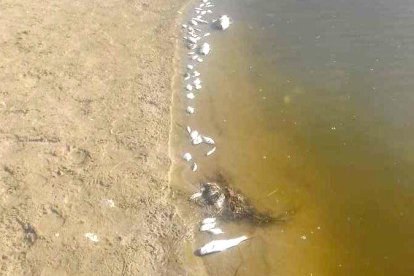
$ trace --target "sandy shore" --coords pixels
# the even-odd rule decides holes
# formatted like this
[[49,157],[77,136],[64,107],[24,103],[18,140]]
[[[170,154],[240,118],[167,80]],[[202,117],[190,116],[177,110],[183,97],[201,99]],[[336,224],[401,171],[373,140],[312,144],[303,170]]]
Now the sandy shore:
[[[0,126],[0,235],[0,275],[173,275],[186,274],[182,261],[182,244],[189,232],[168,197],[169,191],[168,174],[171,162],[168,155],[168,143],[170,123],[171,83],[173,77],[174,49],[177,38],[177,12],[186,1],[158,0],[110,0],[102,1],[80,0],[39,1],[25,0],[0,0]],[[85,233],[97,234],[98,242],[87,239]]]

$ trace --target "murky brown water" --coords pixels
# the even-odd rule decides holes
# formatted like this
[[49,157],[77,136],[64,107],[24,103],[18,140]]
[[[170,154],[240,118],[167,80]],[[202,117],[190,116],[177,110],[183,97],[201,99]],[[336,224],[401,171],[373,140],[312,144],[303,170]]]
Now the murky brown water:
[[211,275],[374,275],[414,275],[414,2],[410,0],[367,0],[363,1],[347,0],[215,0],[216,9],[231,16],[235,22],[227,32],[214,32],[209,41],[212,47],[212,53],[199,68],[202,75],[203,89],[195,101],[198,112],[185,121],[217,139],[217,154],[199,161],[200,172],[195,176],[182,167],[176,170],[176,175],[185,180],[189,187],[220,170],[260,208],[277,214],[287,210],[296,212],[286,224],[263,227],[256,227],[244,224],[222,224],[228,237],[243,234],[255,237],[238,248],[203,258]]

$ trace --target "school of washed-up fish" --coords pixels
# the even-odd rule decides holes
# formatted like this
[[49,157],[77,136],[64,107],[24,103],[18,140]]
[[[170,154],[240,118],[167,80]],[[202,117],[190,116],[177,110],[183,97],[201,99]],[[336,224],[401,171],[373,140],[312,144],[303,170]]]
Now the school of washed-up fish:
[[[214,6],[210,0],[201,0],[201,3],[195,7],[195,17],[190,18],[187,24],[182,25],[185,34],[184,39],[187,49],[189,49],[188,56],[188,63],[185,69],[186,71],[183,76],[185,96],[188,100],[188,104],[185,111],[190,115],[195,113],[194,101],[202,87],[202,82],[200,78],[200,74],[196,69],[197,65],[203,62],[213,49],[205,39],[211,35],[208,31],[218,29],[223,31],[229,28],[231,23],[230,19],[227,15],[223,15],[215,19],[212,10]],[[229,248],[236,246],[247,239],[246,235],[237,238],[229,239],[213,240],[203,246],[196,251],[200,256],[223,251]],[[188,135],[192,145],[196,145],[205,144],[211,147],[204,155],[208,156],[212,155],[216,150],[216,144],[213,138],[200,133],[199,131],[187,126]],[[218,221],[214,218],[205,218],[201,223],[199,231],[215,235],[219,235],[224,233],[222,229],[217,227]],[[190,164],[190,168],[193,172],[197,171],[198,166],[191,153],[187,152],[182,155],[183,160]]]

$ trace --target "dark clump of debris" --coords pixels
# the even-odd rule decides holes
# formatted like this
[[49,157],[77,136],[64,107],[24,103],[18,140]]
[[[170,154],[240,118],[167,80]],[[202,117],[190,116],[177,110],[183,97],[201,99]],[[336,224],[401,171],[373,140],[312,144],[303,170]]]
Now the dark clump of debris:
[[287,220],[290,213],[287,212],[277,216],[272,216],[270,213],[258,211],[243,194],[230,187],[222,175],[218,175],[215,182],[210,182],[202,184],[201,187],[200,192],[193,195],[192,199],[198,204],[204,207],[209,214],[222,217],[223,219],[235,221],[236,220],[247,220],[256,224],[262,224],[278,222],[283,222]]

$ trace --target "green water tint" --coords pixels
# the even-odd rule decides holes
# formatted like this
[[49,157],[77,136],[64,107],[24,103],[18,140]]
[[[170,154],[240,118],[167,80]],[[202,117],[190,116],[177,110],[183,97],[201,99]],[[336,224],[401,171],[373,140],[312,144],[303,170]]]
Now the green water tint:
[[228,237],[244,234],[254,237],[237,248],[203,258],[211,275],[359,275],[414,275],[414,9],[414,2],[410,0],[384,1],[305,0],[301,1],[273,0],[215,0],[216,9],[231,16],[235,23],[227,31],[215,33],[208,39],[213,51],[199,68],[204,87],[195,101],[196,112],[188,121],[200,131],[215,138],[218,146],[215,155],[199,159],[199,171],[196,176],[185,173],[181,174],[194,184],[219,172],[229,178],[229,182],[247,195],[257,208],[278,214],[294,210],[294,215],[287,223],[262,227],[244,223],[221,224]]

